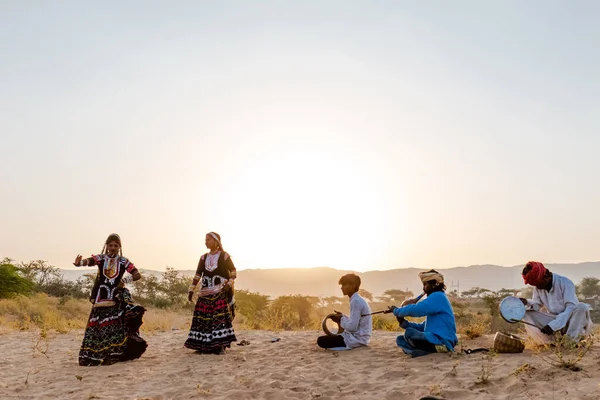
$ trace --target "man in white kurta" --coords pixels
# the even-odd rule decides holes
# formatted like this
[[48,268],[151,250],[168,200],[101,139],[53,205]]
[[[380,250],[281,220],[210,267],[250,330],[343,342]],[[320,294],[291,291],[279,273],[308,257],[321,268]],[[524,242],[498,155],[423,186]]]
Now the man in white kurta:
[[[549,343],[554,340],[554,333],[560,332],[577,341],[591,333],[592,323],[588,304],[580,303],[577,297],[574,283],[568,278],[549,271],[540,262],[529,262],[523,270],[522,274],[526,284],[534,286],[533,299],[521,299],[527,306],[526,317],[522,320],[537,326],[525,325],[528,335],[536,342],[542,344]],[[546,312],[540,311],[544,307]]]
[[347,348],[354,348],[362,346],[367,346],[372,335],[372,321],[371,310],[365,299],[356,292],[350,296],[350,316],[342,315],[340,322],[340,326],[345,330],[341,333]]
[[360,277],[354,274],[347,274],[342,277],[339,282],[343,294],[349,297],[350,312],[348,316],[338,313],[330,318],[337,323],[345,330],[338,335],[328,336],[321,336],[317,338],[317,345],[323,348],[336,349],[351,349],[368,345],[372,334],[372,321],[371,310],[365,299],[358,294],[361,282]]

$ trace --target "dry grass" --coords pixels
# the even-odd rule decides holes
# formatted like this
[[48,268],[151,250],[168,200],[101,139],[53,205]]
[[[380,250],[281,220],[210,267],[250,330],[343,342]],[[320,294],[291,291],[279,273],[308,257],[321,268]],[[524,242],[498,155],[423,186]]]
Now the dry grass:
[[486,334],[490,333],[491,325],[491,319],[490,315],[480,314],[473,314],[466,320],[468,321],[462,324],[458,324],[457,328],[457,332],[461,337],[465,337],[471,340],[482,336]]
[[[0,331],[27,330],[39,330],[43,332],[51,332],[66,333],[72,330],[85,328],[90,314],[91,304],[86,300],[67,297],[57,298],[40,293],[29,297],[20,296],[12,299],[0,299]],[[157,331],[167,331],[173,329],[181,329],[189,326],[190,315],[175,312],[161,309],[149,309],[144,316],[144,323],[141,330],[146,332]]]
[[162,309],[151,309],[146,312],[143,319],[143,324],[141,328],[142,332],[163,331],[169,331],[175,329],[185,329],[189,328],[190,320],[191,315],[186,315]]
[[373,329],[377,330],[390,331],[399,331],[400,329],[399,324],[395,317],[391,316],[387,316],[373,315]]
[[55,298],[42,293],[29,297],[20,296],[13,299],[8,299],[0,300],[0,325],[5,329],[29,330],[34,329],[54,330],[60,333],[65,333],[73,329],[81,329],[85,327],[90,310],[90,304],[84,300],[77,300],[69,298]]

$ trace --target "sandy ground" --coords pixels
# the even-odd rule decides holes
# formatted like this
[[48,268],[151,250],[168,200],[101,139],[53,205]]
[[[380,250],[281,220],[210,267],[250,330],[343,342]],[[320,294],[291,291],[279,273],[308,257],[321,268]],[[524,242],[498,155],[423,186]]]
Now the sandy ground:
[[[174,330],[144,335],[150,346],[142,359],[103,367],[79,367],[77,363],[78,349],[84,332],[54,334],[34,348],[40,333],[32,332],[13,332],[0,335],[0,398],[9,399],[232,399],[415,399],[432,394],[449,399],[600,399],[600,346],[594,347],[581,362],[582,371],[574,372],[553,367],[529,350],[522,354],[487,356],[483,354],[437,354],[415,359],[404,356],[394,343],[396,333],[376,331],[370,347],[341,352],[325,351],[314,345],[319,332],[295,332],[237,331],[238,341],[244,339],[251,341],[249,346],[235,346],[225,355],[199,355],[182,347],[188,331]],[[464,344],[471,348],[491,345],[492,337],[484,337]],[[483,372],[490,372],[489,383],[480,383]],[[272,343],[271,338],[281,338],[279,342]]]

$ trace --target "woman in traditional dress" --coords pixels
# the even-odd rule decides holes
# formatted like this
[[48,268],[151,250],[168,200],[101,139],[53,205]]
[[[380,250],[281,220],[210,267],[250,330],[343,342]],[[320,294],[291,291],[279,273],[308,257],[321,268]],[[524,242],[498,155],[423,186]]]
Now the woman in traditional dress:
[[[139,358],[145,351],[147,347],[146,341],[139,336],[139,329],[142,324],[142,317],[146,310],[142,307],[134,304],[130,292],[125,288],[125,284],[138,280],[141,276],[135,265],[122,255],[121,239],[119,235],[112,233],[107,239],[101,253],[83,260],[81,254],[76,257],[74,264],[79,267],[84,266],[97,266],[98,272],[90,300],[93,304],[79,355],[79,364],[83,366],[108,365],[121,361],[126,361]],[[124,277],[125,272],[129,272],[130,276]]]
[[232,324],[235,312],[234,289],[233,283],[236,276],[236,269],[228,253],[223,250],[220,235],[214,232],[206,234],[205,244],[209,252],[201,256],[192,284],[189,289],[188,297],[191,302],[197,283],[202,282],[198,299],[195,306],[192,322],[188,338],[184,346],[190,349],[207,354],[225,354],[225,348],[229,348],[232,342],[237,341]]

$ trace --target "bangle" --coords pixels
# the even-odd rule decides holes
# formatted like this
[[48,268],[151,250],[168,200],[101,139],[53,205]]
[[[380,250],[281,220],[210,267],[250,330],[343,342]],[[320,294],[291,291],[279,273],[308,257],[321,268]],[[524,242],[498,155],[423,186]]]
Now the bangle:
[[129,276],[123,278],[122,277],[121,282],[125,283],[129,283],[133,282],[133,277]]
[[87,260],[84,259],[80,260],[79,265],[80,266],[84,266],[87,264],[83,264],[85,263],[83,262]]

